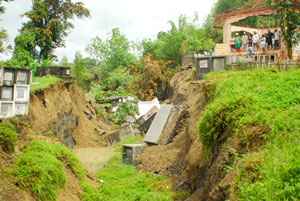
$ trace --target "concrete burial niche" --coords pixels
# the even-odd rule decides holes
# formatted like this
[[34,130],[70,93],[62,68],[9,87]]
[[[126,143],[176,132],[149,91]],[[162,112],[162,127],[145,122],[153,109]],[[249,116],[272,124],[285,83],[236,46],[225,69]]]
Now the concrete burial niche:
[[123,164],[132,165],[138,165],[138,162],[134,160],[137,155],[141,154],[144,150],[146,146],[147,145],[141,144],[124,144],[122,150],[122,162]]
[[29,101],[30,91],[30,85],[15,85],[14,90],[14,98],[16,102],[27,102]]
[[16,84],[21,85],[26,85],[30,84],[30,81],[29,80],[31,76],[30,77],[30,72],[28,71],[17,71],[16,80]]
[[13,86],[15,81],[15,70],[11,69],[4,68],[3,83],[3,85],[9,86]]
[[15,103],[15,108],[14,112],[15,110],[15,115],[19,116],[22,115],[27,115],[29,110],[29,105],[26,103]]
[[0,67],[0,104],[1,102],[0,111],[0,118],[10,118],[16,115],[27,115],[29,110],[30,89],[30,85],[32,82],[32,71],[29,69],[22,68]]
[[44,67],[37,67],[36,77],[37,76],[42,76],[51,75],[63,78],[66,77],[71,77],[71,67],[57,66],[46,66]]
[[8,86],[5,86],[1,87],[1,100],[4,101],[13,101],[14,89],[14,87]]
[[0,118],[10,118],[14,116],[14,103],[13,101],[5,102],[4,101],[0,101]]
[[225,56],[206,56],[204,57],[199,57],[195,58],[196,60],[196,78],[199,79],[203,79],[204,75],[208,74],[209,72],[214,71],[218,72],[227,69],[227,57]]

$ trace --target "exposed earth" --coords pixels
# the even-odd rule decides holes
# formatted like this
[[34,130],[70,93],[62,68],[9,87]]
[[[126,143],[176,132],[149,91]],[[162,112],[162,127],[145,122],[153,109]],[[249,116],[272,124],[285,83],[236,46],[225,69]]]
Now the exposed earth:
[[115,153],[112,149],[104,147],[100,148],[77,148],[72,150],[77,157],[78,159],[83,165],[87,171],[94,174],[109,161],[109,160]]

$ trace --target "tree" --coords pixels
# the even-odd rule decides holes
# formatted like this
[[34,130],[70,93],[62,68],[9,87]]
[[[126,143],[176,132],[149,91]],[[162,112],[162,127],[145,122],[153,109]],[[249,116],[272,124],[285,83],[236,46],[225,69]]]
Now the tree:
[[298,1],[290,0],[274,0],[276,12],[276,17],[280,26],[283,38],[283,42],[284,41],[287,48],[288,56],[291,60],[293,56],[293,54],[292,49],[294,44],[298,44],[298,43],[300,39],[300,32],[299,34],[300,26],[300,4]]
[[72,73],[75,78],[78,85],[79,86],[83,88],[85,83],[84,82],[84,78],[86,77],[87,71],[86,67],[85,66],[84,61],[80,52],[77,51],[75,55],[75,60],[74,58],[73,64]]
[[105,40],[100,39],[102,38],[96,37],[90,41],[92,42],[86,47],[86,51],[91,55],[91,57],[97,60],[97,64],[102,63],[103,67],[104,65],[105,71],[110,72],[119,67],[127,67],[132,65],[136,60],[136,58],[132,55],[131,51],[133,47],[132,46],[130,41],[120,32],[119,28],[114,28],[110,34],[109,33],[110,37],[106,40]]
[[134,75],[130,86],[127,87],[130,92],[135,95],[142,100],[152,100],[155,96],[161,100],[165,99],[167,95],[167,91],[166,91],[168,84],[170,80],[174,74],[174,70],[169,66],[173,61],[164,62],[152,59],[152,54],[148,54],[136,65],[134,65],[129,69],[130,75]]
[[[0,31],[0,53],[1,53],[5,52],[7,48],[4,47],[4,42],[7,41],[9,36],[8,37],[7,31],[3,28],[1,26]],[[6,7],[2,6],[2,2],[4,1],[5,2],[13,1],[14,0],[0,0],[0,14],[6,13],[5,12],[5,8]]]
[[[24,35],[28,32],[34,31],[34,39],[33,41],[34,45],[29,51],[31,54],[32,58],[41,60],[42,59],[46,59],[54,57],[53,52],[54,49],[65,46],[64,38],[68,35],[68,31],[74,28],[72,21],[75,17],[82,18],[91,16],[89,10],[85,8],[83,3],[79,2],[74,3],[70,0],[33,0],[33,5],[32,10],[23,14],[30,20],[23,24],[20,35]],[[38,52],[38,54],[32,54],[34,52]],[[23,44],[15,44],[18,46]]]

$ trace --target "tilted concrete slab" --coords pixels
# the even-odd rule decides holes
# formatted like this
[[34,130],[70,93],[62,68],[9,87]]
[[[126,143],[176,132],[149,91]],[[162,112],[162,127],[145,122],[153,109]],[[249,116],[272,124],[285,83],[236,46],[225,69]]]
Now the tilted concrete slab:
[[158,141],[163,131],[165,125],[167,121],[171,110],[173,106],[174,105],[161,105],[161,106],[154,119],[143,141],[147,143],[158,144]]
[[111,145],[117,144],[122,141],[128,138],[133,137],[137,135],[140,135],[140,133],[138,129],[133,127],[130,123],[129,125],[124,125],[126,126],[122,127],[116,131],[115,131],[112,133],[106,134],[102,136],[107,140],[108,145],[113,146]]
[[176,132],[181,129],[179,129],[181,120],[185,118],[188,114],[187,107],[186,105],[174,105],[171,110],[167,121],[165,124],[163,131],[158,141],[159,146],[160,145],[164,145],[168,144],[173,141],[173,139],[176,135],[177,134]]

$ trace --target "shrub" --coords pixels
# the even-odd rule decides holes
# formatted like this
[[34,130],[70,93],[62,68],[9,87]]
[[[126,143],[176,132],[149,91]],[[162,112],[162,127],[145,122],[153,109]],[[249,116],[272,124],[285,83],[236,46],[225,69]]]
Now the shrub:
[[57,189],[61,187],[65,184],[66,180],[63,169],[64,166],[70,166],[73,171],[78,178],[83,181],[85,180],[85,173],[83,168],[79,164],[77,159],[72,152],[62,145],[58,144],[50,144],[43,141],[34,141],[29,143],[28,143],[22,148],[21,153],[16,157],[14,169],[14,173],[19,180],[20,184],[25,187],[29,187],[35,196],[40,200],[56,200],[57,193]]
[[3,150],[3,151],[8,152],[13,152],[17,141],[17,135],[16,128],[13,124],[7,123],[0,123],[0,144]]

